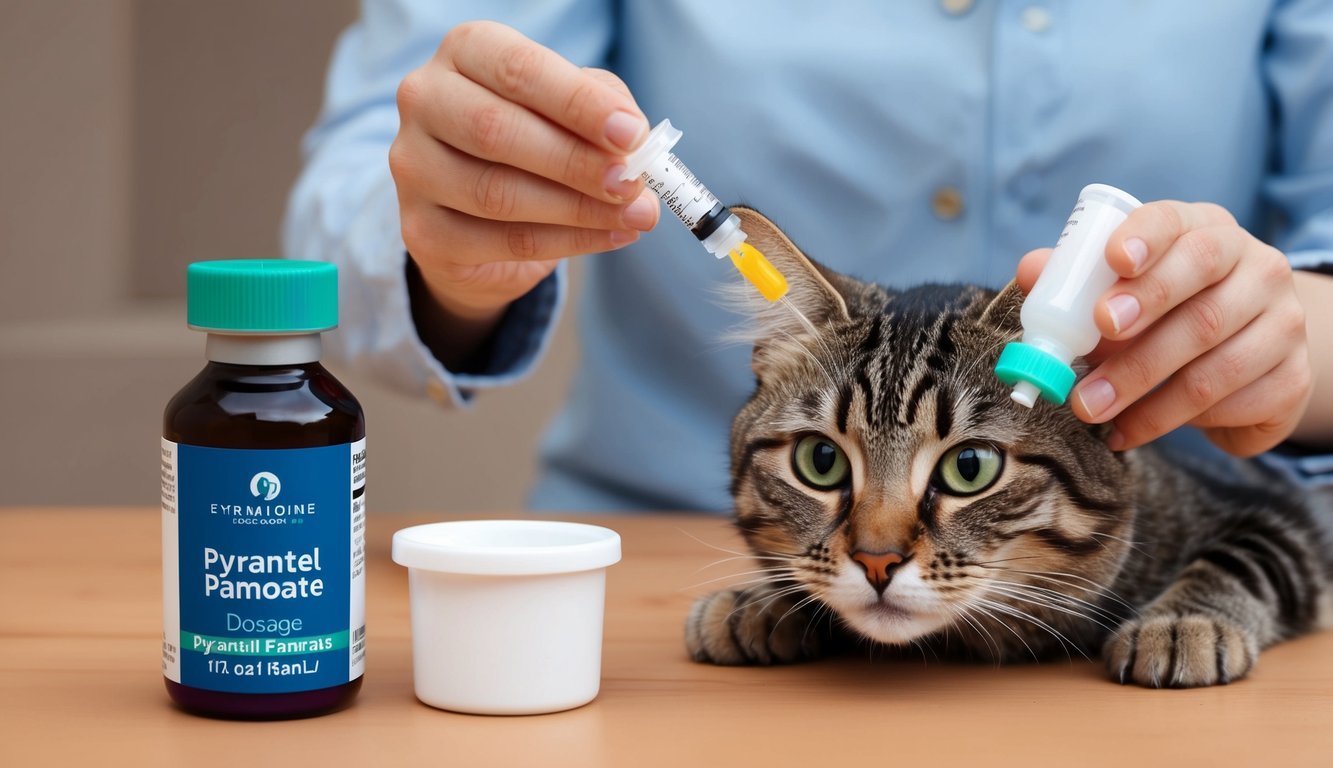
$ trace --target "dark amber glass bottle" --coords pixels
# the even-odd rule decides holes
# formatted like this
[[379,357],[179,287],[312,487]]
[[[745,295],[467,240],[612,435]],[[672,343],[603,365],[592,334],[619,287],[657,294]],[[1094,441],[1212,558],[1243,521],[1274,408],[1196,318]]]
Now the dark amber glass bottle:
[[190,326],[208,332],[206,367],[167,404],[163,427],[164,673],[169,694],[182,707],[198,714],[236,718],[278,718],[312,716],[347,706],[361,687],[364,658],[364,604],[365,420],[356,398],[320,364],[320,332],[336,324],[336,273],[331,265],[299,262],[243,261],[194,264],[190,269]]

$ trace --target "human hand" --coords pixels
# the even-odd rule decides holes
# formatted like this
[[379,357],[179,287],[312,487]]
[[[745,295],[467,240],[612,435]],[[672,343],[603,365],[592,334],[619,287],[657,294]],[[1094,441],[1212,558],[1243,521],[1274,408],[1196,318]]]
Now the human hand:
[[[1107,444],[1115,451],[1141,446],[1186,423],[1200,428],[1212,442],[1233,455],[1250,456],[1271,448],[1291,436],[1311,399],[1313,380],[1303,307],[1298,300],[1290,266],[1284,254],[1249,235],[1224,208],[1211,204],[1159,201],[1138,208],[1112,233],[1105,252],[1108,263],[1121,278],[1096,304],[1093,316],[1105,340],[1085,359],[1094,367],[1075,388],[1070,407],[1079,418],[1090,423],[1114,422]],[[1025,254],[1017,272],[1020,286],[1030,292],[1051,250],[1042,249]]]
[[512,29],[493,22],[470,22],[451,29],[430,61],[404,78],[396,95],[402,124],[388,156],[397,189],[404,241],[432,297],[450,318],[490,328],[506,306],[538,284],[564,257],[621,248],[655,225],[659,215],[657,197],[643,191],[640,181],[620,182],[624,155],[641,144],[649,125],[624,84],[609,72],[578,67]]

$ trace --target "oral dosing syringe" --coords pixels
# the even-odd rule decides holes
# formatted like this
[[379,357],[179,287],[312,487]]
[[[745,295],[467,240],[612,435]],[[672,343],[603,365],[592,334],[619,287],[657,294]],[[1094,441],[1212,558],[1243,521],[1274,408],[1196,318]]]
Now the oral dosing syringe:
[[665,119],[654,127],[642,146],[627,158],[622,180],[643,179],[647,188],[656,194],[666,206],[701,242],[705,249],[719,258],[729,256],[738,271],[770,302],[780,300],[788,290],[788,284],[782,274],[757,249],[745,242],[747,235],[742,229],[740,219],[718,200],[671,151],[683,134]]

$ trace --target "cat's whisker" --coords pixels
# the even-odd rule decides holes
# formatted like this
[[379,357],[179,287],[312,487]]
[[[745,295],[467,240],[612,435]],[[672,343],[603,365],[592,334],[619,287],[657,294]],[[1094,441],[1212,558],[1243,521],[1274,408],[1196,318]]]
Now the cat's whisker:
[[1113,627],[1088,614],[1084,613],[1069,605],[1062,605],[1047,596],[1015,589],[1009,586],[992,583],[987,586],[992,591],[1010,599],[1037,606],[1073,617],[1090,621],[1110,631]]
[[[1000,580],[991,580],[993,584],[1003,585],[1008,588],[1021,590],[1033,594],[1040,595],[1048,599],[1057,600],[1068,606],[1076,609],[1080,606],[1107,620],[1118,624],[1122,618],[1100,606],[1086,600],[1055,590],[1025,583]],[[1101,624],[1108,629],[1113,629],[1113,627]]]
[[1089,535],[1094,538],[1102,537],[1121,542],[1130,548],[1150,559],[1156,559],[1151,553],[1141,547],[1149,542],[1136,542],[1120,537],[1115,536],[1111,534],[1093,531]]
[[1037,617],[1015,606],[977,596],[973,598],[993,609],[1005,614],[1031,623],[1047,632],[1057,639],[1065,649],[1068,657],[1068,648],[1072,648],[1087,660],[1091,660],[1083,650],[1075,643],[1048,623]]
[[[1081,576],[1064,572],[1044,571],[1029,571],[1006,568],[995,568],[997,570],[1030,576],[1046,581],[1083,590],[1106,597],[1127,609],[1131,615],[1137,613],[1137,609],[1114,591],[1106,586]],[[1057,577],[1064,577],[1076,581],[1068,581]]]
[[[1056,589],[1022,581],[1013,581],[992,576],[987,576],[989,582],[1037,592],[1058,597],[1062,599],[1076,602],[1098,611],[1111,615],[1103,606]],[[1072,584],[1043,577],[1038,577],[1045,581],[1049,581],[1058,585],[1088,593],[1090,588],[1077,584]],[[1106,598],[1110,595],[1101,595]],[[1004,571],[1010,573],[1014,571]]]
[[786,611],[775,621],[769,635],[770,640],[777,630],[778,626],[791,614],[798,611],[806,605],[818,599],[816,595],[811,594],[803,598],[797,602]]
[[[973,606],[972,609],[978,611],[988,618],[1014,635],[1027,650],[1030,656],[1035,660],[1039,660],[1040,657],[1023,636],[1022,634],[996,614],[994,610],[986,607],[978,606]],[[1003,614],[1020,618],[1011,613],[1007,613]],[[1068,655],[1067,649],[1065,654]]]
[[956,606],[950,605],[949,609],[951,613],[964,621],[976,631],[979,637],[985,641],[989,647],[993,649],[997,665],[1000,663],[1003,655],[999,645],[994,639],[991,633],[968,613],[966,606]]
[[[802,634],[801,643],[803,647],[811,629],[821,622],[821,617],[826,616],[833,617],[833,610],[825,603],[821,601],[817,603],[815,611],[810,620],[807,624]],[[831,621],[829,624],[831,634],[832,626]]]
[[735,583],[725,585],[734,588],[778,580],[784,577],[794,577],[799,575],[800,571],[794,568],[773,568],[771,569],[760,569],[725,575],[699,582],[689,586],[682,587],[680,591],[686,591],[735,578],[747,576],[755,576],[757,577]]
[[724,547],[707,541],[684,529],[676,528],[677,532],[689,537],[699,544],[714,550],[739,557],[756,559],[767,558],[785,558],[795,560],[801,555],[768,551],[756,552],[744,552]]
[[927,649],[934,656],[937,662],[941,660],[938,653],[932,645],[920,638],[918,638],[911,641],[914,646],[921,652],[923,662],[923,666],[928,666],[929,660],[926,655]]
[[778,558],[774,557],[770,558],[739,555],[725,558],[708,563],[695,570],[693,574],[698,574],[709,569],[722,565],[738,561],[757,561],[795,562],[798,558]]
[[1020,560],[1039,559],[1043,559],[1047,556],[1041,555],[1033,555],[1029,556],[1024,556],[994,560],[969,563],[966,565],[974,565],[982,567],[989,567],[993,564],[998,563],[1012,562]]
[[806,591],[806,586],[799,584],[782,587],[771,592],[766,592],[743,603],[738,603],[732,611],[728,614],[727,618],[739,611],[759,603],[759,611],[766,611],[772,603],[786,596]]
[[[994,614],[987,606],[979,604],[979,601],[990,603],[981,598],[969,597],[966,603],[969,610],[977,611],[1008,631],[1016,637],[1028,651],[1035,661],[1041,659],[1019,632],[1014,628]],[[996,658],[1003,661],[1003,651],[999,650]],[[992,604],[998,606],[1001,604]]]

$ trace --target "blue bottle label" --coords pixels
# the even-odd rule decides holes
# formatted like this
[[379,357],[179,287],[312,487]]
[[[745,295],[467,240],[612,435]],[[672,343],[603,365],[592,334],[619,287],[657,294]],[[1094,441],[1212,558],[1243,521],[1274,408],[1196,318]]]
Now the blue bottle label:
[[162,440],[163,587],[164,591],[163,673],[170,679],[190,687],[237,693],[277,693],[306,691],[344,684],[362,675],[364,667],[364,543],[365,441],[325,447],[281,450],[234,450],[176,444]]

